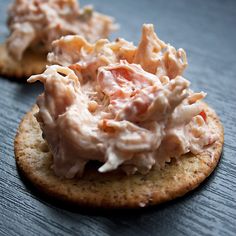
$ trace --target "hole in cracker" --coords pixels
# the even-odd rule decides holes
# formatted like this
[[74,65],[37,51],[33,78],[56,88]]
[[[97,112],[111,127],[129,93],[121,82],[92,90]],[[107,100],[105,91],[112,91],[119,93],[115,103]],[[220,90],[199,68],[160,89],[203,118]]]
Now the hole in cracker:
[[49,152],[49,149],[47,144],[45,143],[41,143],[40,148],[41,151],[45,153]]

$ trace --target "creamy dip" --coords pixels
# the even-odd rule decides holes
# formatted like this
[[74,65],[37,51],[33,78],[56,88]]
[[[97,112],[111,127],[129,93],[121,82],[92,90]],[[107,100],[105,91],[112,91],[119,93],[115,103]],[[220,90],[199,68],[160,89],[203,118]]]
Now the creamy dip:
[[53,51],[47,56],[51,62],[59,65],[50,65],[43,74],[31,76],[29,82],[41,81],[44,85],[45,90],[43,94],[39,96],[37,102],[39,111],[36,116],[53,156],[53,169],[58,176],[69,178],[82,175],[86,164],[91,160],[96,160],[102,162],[98,172],[105,172],[120,169],[129,174],[133,174],[137,172],[144,174],[151,170],[154,166],[158,168],[164,168],[165,164],[173,158],[177,159],[182,155],[189,152],[196,154],[201,152],[204,146],[212,143],[218,138],[208,127],[206,114],[203,109],[200,101],[207,95],[203,92],[195,93],[189,89],[190,82],[183,78],[182,74],[187,65],[186,52],[182,49],[178,50],[162,41],[155,35],[153,25],[144,25],[141,40],[137,47],[123,39],[119,39],[114,42],[106,40],[100,40],[93,44],[89,43],[83,38],[79,36],[66,36],[54,42],[52,47]]
[[64,35],[81,35],[88,41],[93,42],[101,38],[106,38],[112,30],[116,28],[111,17],[99,13],[94,11],[91,6],[87,6],[81,9],[77,1],[78,0],[15,0],[9,9],[8,24],[10,32],[10,35],[7,40],[7,47],[10,54],[18,60],[21,60],[25,50],[30,49],[40,53],[46,53],[50,51],[52,41],[59,38]]

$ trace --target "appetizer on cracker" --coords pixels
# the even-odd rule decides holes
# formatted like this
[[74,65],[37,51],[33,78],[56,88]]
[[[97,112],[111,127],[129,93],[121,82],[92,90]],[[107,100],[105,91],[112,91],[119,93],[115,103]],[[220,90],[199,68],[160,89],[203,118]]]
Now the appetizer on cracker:
[[[42,74],[31,76],[27,82],[41,81],[44,85],[45,91],[38,97],[36,105],[23,119],[18,131],[15,142],[15,148],[16,160],[22,172],[39,188],[50,195],[77,204],[104,207],[136,207],[159,203],[182,195],[199,185],[214,169],[220,157],[223,141],[223,128],[215,112],[201,101],[207,95],[203,92],[194,93],[190,88],[190,82],[182,76],[183,72],[187,65],[186,52],[182,49],[176,49],[158,38],[154,31],[153,25],[143,25],[142,36],[139,45],[135,46],[131,43],[123,39],[117,39],[114,43],[102,39],[93,44],[89,43],[82,36],[66,36],[53,42],[52,51],[48,56],[49,61],[55,64],[48,67]],[[100,164],[89,165],[95,161]]]
[[5,43],[0,46],[0,73],[4,76],[21,78],[22,77],[27,77],[33,74],[41,73],[44,70],[47,63],[46,56],[51,49],[51,45],[52,41],[66,35],[80,35],[90,42],[93,42],[101,38],[106,38],[116,27],[113,22],[113,18],[94,11],[90,5],[80,9],[79,3],[75,0],[15,0],[10,6],[7,24],[9,28],[10,34]]

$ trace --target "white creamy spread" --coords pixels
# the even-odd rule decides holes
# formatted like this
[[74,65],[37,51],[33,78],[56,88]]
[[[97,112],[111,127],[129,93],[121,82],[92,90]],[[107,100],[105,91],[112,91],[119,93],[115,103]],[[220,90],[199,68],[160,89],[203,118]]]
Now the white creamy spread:
[[213,143],[217,137],[208,127],[206,114],[203,110],[200,100],[204,98],[206,94],[202,92],[194,93],[189,88],[190,82],[181,76],[187,65],[186,55],[183,49],[178,50],[158,39],[152,25],[143,25],[141,41],[137,47],[123,39],[119,39],[114,42],[106,40],[100,40],[92,45],[80,36],[66,36],[54,42],[52,47],[53,51],[48,56],[49,60],[57,65],[49,66],[43,74],[31,76],[29,82],[41,81],[44,85],[45,89],[44,93],[38,97],[37,103],[39,110],[36,116],[53,156],[53,169],[58,176],[69,178],[82,175],[86,164],[91,160],[96,160],[102,163],[99,172],[108,172],[118,168],[129,174],[137,172],[144,174],[155,166],[161,168],[173,158],[177,159],[182,155],[189,152],[196,154],[201,152],[204,146]]
[[7,41],[7,46],[11,55],[18,60],[22,60],[21,59],[25,50],[29,48],[42,53],[46,53],[51,50],[51,45],[52,41],[66,35],[73,35],[77,34],[82,36],[88,41],[93,42],[101,38],[106,38],[112,30],[116,28],[111,17],[93,11],[92,7],[88,6],[81,9],[78,4],[77,0],[15,0],[9,9],[8,25],[10,30],[10,35]]

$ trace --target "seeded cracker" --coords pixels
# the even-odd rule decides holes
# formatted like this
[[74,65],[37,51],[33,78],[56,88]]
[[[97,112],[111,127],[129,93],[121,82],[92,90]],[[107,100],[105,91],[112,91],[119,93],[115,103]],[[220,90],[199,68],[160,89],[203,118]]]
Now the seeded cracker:
[[52,157],[42,136],[40,127],[33,114],[39,110],[35,105],[32,110],[26,114],[19,127],[15,140],[15,154],[17,165],[24,176],[41,191],[48,195],[77,205],[94,207],[111,208],[135,208],[162,203],[181,196],[195,188],[205,179],[209,176],[216,166],[220,158],[224,139],[223,128],[219,119],[214,110],[203,104],[205,110],[207,114],[207,121],[212,129],[219,135],[219,139],[211,145],[204,148],[202,153],[195,156],[191,154],[184,155],[179,161],[173,161],[169,164],[161,171],[153,169],[146,175],[137,174],[129,176],[117,171],[103,174],[94,169],[86,169],[83,177],[79,179],[62,179],[56,176],[50,167],[52,163]]

